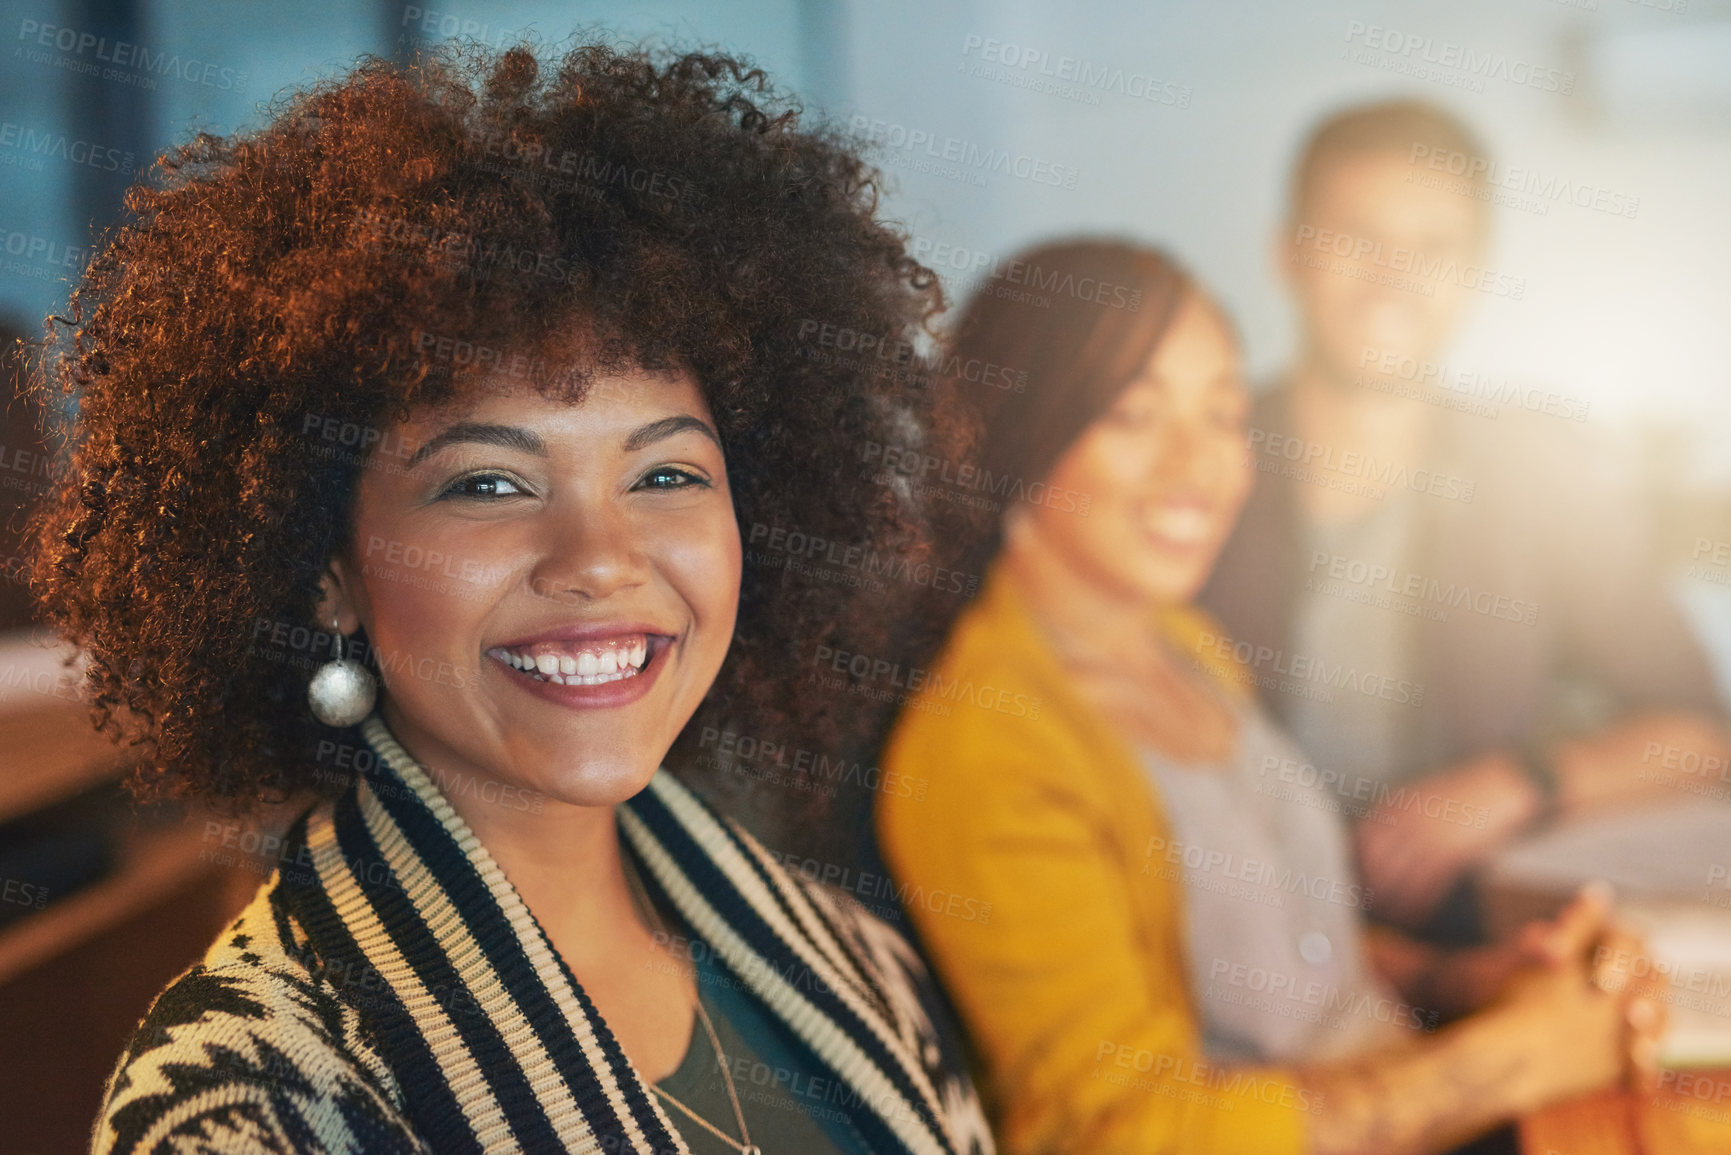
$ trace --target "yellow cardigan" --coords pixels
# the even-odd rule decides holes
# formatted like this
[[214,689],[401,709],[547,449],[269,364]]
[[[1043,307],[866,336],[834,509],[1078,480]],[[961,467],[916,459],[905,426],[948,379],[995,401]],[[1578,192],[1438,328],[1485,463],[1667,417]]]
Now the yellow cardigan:
[[[1168,824],[1145,772],[1116,729],[1078,696],[1001,566],[995,566],[891,734],[882,769],[929,782],[927,790],[879,796],[875,820],[881,847],[924,945],[965,1022],[983,1064],[982,1084],[1004,1154],[1073,1152],[1082,1155],[1282,1155],[1306,1149],[1306,1114],[1321,1110],[1320,1096],[1298,1085],[1288,1069],[1214,1066],[1202,1058],[1183,952],[1183,888],[1165,857]],[[1193,651],[1208,619],[1188,611],[1162,615],[1158,625]]]

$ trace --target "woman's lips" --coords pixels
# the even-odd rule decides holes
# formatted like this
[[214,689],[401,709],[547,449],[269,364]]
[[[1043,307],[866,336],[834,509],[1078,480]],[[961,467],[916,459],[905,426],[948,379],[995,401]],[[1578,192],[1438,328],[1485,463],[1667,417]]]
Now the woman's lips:
[[637,675],[647,659],[649,634],[629,633],[607,638],[584,641],[546,640],[527,645],[501,646],[488,650],[487,654],[518,670],[560,684],[600,684]]
[[668,654],[676,639],[664,634],[629,633],[580,641],[548,640],[525,646],[493,647],[485,652],[513,684],[545,700],[570,707],[590,708],[621,706],[646,696],[669,659]]
[[1217,520],[1211,510],[1194,504],[1186,503],[1182,505],[1156,507],[1143,517],[1143,525],[1156,540],[1174,547],[1188,549],[1204,545],[1213,539]]

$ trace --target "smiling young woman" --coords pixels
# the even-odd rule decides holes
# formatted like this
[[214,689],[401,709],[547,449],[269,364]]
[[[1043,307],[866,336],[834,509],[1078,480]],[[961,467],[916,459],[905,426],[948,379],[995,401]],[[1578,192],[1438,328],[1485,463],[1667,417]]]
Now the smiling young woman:
[[[913,555],[923,532],[886,489],[845,489],[853,446],[885,441],[918,384],[815,358],[801,339],[812,317],[862,333],[912,336],[941,303],[932,278],[874,218],[875,174],[828,134],[802,130],[757,73],[724,56],[651,56],[589,45],[544,68],[530,51],[466,49],[403,67],[378,60],[286,102],[258,133],[199,140],[166,157],[78,288],[41,385],[76,397],[62,482],[38,521],[34,587],[53,620],[89,655],[88,687],[101,724],[142,744],[134,789],[237,805],[309,794],[272,877],[206,956],[160,995],[116,1066],[93,1137],[94,1150],[449,1151],[989,1152],[993,1144],[925,971],[894,931],[776,860],[666,769],[703,724],[847,737],[848,702],[791,672],[807,646],[881,650],[896,607],[770,564],[742,566],[741,525],[766,526]],[[937,414],[926,433],[940,447],[954,433]]]
[[[1193,603],[1255,482],[1241,352],[1230,320],[1212,295],[1162,251],[1128,242],[1085,239],[1039,245],[1016,259],[1051,276],[1134,288],[1138,311],[1058,295],[1038,308],[981,291],[955,324],[954,356],[1026,368],[1029,387],[983,414],[982,468],[1044,498],[1009,502],[968,563],[984,571],[979,596],[959,616],[924,688],[898,722],[882,757],[885,770],[926,772],[931,788],[918,804],[886,793],[877,800],[876,829],[897,885],[991,902],[989,927],[914,906],[908,912],[975,1042],[1003,1150],[1020,1153],[1182,1152],[1186,1155],[1414,1155],[1444,1151],[1526,1111],[1629,1078],[1652,1085],[1661,1005],[1609,966],[1619,950],[1641,951],[1590,894],[1502,945],[1446,954],[1360,926],[1374,897],[1356,876],[1342,824],[1342,799],[1244,687],[1270,674],[1235,655],[1231,640]],[[936,687],[985,683],[1039,706],[1022,714],[932,709]],[[1472,1011],[1440,1029],[1440,1016]]]

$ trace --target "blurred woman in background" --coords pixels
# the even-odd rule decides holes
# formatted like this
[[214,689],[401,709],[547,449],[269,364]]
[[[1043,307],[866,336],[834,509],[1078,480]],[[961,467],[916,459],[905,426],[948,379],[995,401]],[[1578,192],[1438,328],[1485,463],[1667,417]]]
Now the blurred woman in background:
[[[1004,392],[986,413],[980,483],[1012,498],[968,569],[984,581],[890,740],[883,767],[930,778],[927,797],[878,799],[877,835],[900,888],[964,901],[908,903],[919,932],[979,1049],[1001,1143],[1009,1152],[1410,1152],[1439,1150],[1549,1101],[1589,1090],[1651,1065],[1659,1012],[1611,976],[1590,974],[1589,954],[1610,935],[1604,899],[1588,894],[1507,945],[1454,956],[1359,930],[1360,913],[1375,900],[1355,878],[1336,796],[1258,706],[1218,629],[1192,604],[1252,485],[1245,426],[1248,403],[1235,336],[1219,305],[1159,251],[1084,241],[1038,248],[1018,258],[1051,293],[979,293],[958,322],[954,356],[1027,374],[1025,393]],[[1433,1035],[1442,1015],[1486,1007]]]

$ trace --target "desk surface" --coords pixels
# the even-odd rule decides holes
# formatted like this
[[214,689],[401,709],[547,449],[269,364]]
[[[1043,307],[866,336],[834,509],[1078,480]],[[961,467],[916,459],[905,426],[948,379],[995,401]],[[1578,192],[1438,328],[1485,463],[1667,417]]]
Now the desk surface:
[[1731,1070],[1667,1072],[1659,1092],[1640,1096],[1619,1092],[1607,1092],[1558,1105],[1527,1118],[1519,1125],[1523,1155],[1721,1155],[1731,1151]]

